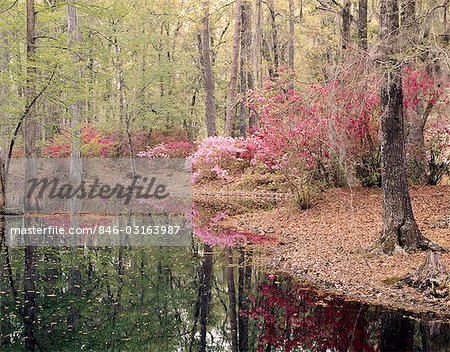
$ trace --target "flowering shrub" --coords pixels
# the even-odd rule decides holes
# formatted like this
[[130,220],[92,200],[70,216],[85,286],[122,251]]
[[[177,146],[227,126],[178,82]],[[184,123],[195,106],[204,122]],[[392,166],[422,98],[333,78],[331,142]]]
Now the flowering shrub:
[[[133,151],[140,151],[145,150],[147,146],[151,143],[151,131],[134,131],[131,136],[131,140],[133,147]],[[116,142],[115,155],[119,157],[129,156],[130,152],[128,136],[124,135],[115,133],[115,134],[108,135]]]
[[[248,166],[255,153],[255,145],[248,143],[246,139],[227,137],[208,137],[200,142],[197,150],[193,156],[192,163],[194,170],[194,183],[204,178],[214,179],[229,180],[232,174],[243,167]],[[254,142],[251,138],[248,140]]]
[[[80,137],[80,145],[79,147],[82,155],[91,157],[100,156],[106,157],[113,153],[115,141],[111,138],[103,135],[91,127],[86,126],[81,128]],[[52,157],[66,157],[70,156],[72,141],[72,134],[70,130],[61,130],[59,133],[45,144],[42,149],[43,154]]]
[[182,129],[172,128],[171,129],[159,130],[153,130],[151,133],[151,145],[154,145],[162,143],[169,143],[181,141],[187,141],[189,140],[189,136],[187,134],[186,130]]
[[[132,131],[131,140],[133,146],[133,150],[139,154],[145,153],[150,149],[159,145],[165,145],[163,146],[158,146],[156,150],[166,150],[168,155],[176,154],[176,148],[178,147],[183,150],[177,155],[168,157],[184,157],[192,153],[187,153],[187,149],[193,152],[193,145],[189,141],[186,131],[179,129],[168,129],[166,130],[144,130]],[[118,156],[129,156],[130,150],[128,136],[122,134],[115,133],[108,135],[116,142],[115,155]],[[153,157],[150,152],[149,157]]]
[[434,79],[430,75],[426,70],[422,69],[415,70],[409,67],[405,67],[403,74],[404,77],[403,82],[403,95],[404,97],[403,104],[406,109],[414,109],[421,103],[425,102],[434,105],[442,98],[446,99],[444,92],[445,92],[445,87],[448,87],[448,83],[439,83]]
[[157,158],[177,158],[188,157],[193,153],[194,149],[194,145],[189,141],[179,141],[175,142],[159,143],[152,147],[148,147],[145,151],[138,153],[138,157]]
[[379,150],[378,124],[377,120],[379,99],[377,94],[369,94],[364,90],[341,81],[333,81],[321,86],[317,85],[308,87],[304,91],[296,90],[282,80],[278,82],[267,82],[264,91],[255,93],[249,104],[258,114],[260,125],[254,132],[254,138],[258,141],[255,159],[273,169],[280,170],[286,178],[297,201],[301,208],[309,208],[315,192],[321,188],[321,182],[332,183],[332,177],[335,173],[336,165],[342,168],[352,170],[357,166],[363,167],[367,159]]

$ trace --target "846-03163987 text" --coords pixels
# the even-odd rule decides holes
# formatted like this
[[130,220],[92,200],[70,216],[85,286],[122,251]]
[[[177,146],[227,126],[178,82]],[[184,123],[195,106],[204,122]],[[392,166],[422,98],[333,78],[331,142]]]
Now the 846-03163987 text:
[[126,226],[108,225],[107,226],[101,225],[96,225],[88,227],[72,227],[66,228],[62,226],[57,226],[52,225],[40,227],[41,226],[19,227],[10,227],[10,235],[55,235],[74,234],[83,235],[96,234],[100,235],[109,234],[107,235],[116,234],[139,235],[176,235],[180,230],[181,226],[177,225],[151,225],[147,226],[143,225],[130,225]]

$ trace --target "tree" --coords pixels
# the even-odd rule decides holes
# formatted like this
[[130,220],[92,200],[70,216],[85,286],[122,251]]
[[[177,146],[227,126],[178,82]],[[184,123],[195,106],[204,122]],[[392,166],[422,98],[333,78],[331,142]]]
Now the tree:
[[288,66],[291,72],[295,71],[294,70],[295,52],[295,44],[294,46],[295,38],[295,13],[294,0],[289,0],[289,49],[288,62]]
[[343,7],[342,8],[342,15],[341,13],[342,19],[342,46],[343,56],[345,52],[348,48],[349,48],[351,40],[351,19],[352,21],[351,14],[351,0],[346,0]]
[[255,0],[255,21],[252,44],[252,64],[254,72],[254,78],[258,85],[262,84],[262,79],[260,70],[261,68],[261,26],[261,0]]
[[208,326],[208,317],[210,309],[211,299],[211,288],[213,264],[213,250],[211,246],[205,243],[204,246],[204,260],[202,266],[201,276],[200,297],[200,342],[198,350],[200,352],[205,352],[207,347],[206,342],[206,338]]
[[404,127],[402,79],[401,62],[395,57],[399,52],[399,13],[398,0],[382,0],[380,13],[381,17],[380,29],[381,49],[383,64],[383,76],[381,84],[381,109],[383,113],[381,119],[381,131],[382,145],[381,149],[382,167],[383,215],[383,228],[380,243],[381,251],[385,253],[392,253],[399,248],[407,250],[423,249],[432,247],[436,249],[436,245],[431,244],[421,233],[414,217],[408,186],[406,166]]
[[240,94],[241,98],[239,106],[240,113],[239,134],[245,138],[247,125],[250,125],[250,120],[247,124],[247,117],[249,116],[248,109],[246,105],[248,90],[252,91],[254,88],[254,78],[252,69],[250,66],[251,61],[252,33],[251,8],[248,0],[243,0],[241,15],[241,45],[240,52],[241,50],[240,61]]
[[226,108],[225,133],[226,136],[232,136],[233,132],[236,109],[237,81],[238,79],[239,57],[239,53],[241,25],[241,20],[242,0],[237,0],[235,7],[234,33],[233,37],[232,58],[230,73],[229,89],[228,90]]
[[[81,146],[81,130],[80,126],[81,120],[82,101],[77,99],[70,105],[71,115],[71,128],[72,134],[70,157],[70,180],[75,184],[81,183],[82,175]],[[77,0],[73,0],[73,3],[67,5],[67,25],[69,37],[69,47],[77,48],[81,41],[81,36],[79,24],[79,20],[77,10]],[[78,268],[71,266],[69,273],[69,290],[75,296],[80,296],[81,273]],[[75,197],[70,199],[70,217],[71,227],[76,228],[80,226],[81,200]],[[82,76],[82,70],[80,64],[81,60],[79,54],[73,53],[73,62],[75,66],[75,78],[79,86]],[[79,318],[79,312],[77,307],[73,306],[68,316],[67,321],[68,326],[73,328],[76,324]],[[75,257],[76,250],[76,246],[79,242],[77,236],[73,235],[72,240],[72,253]]]
[[[76,68],[76,72],[75,76],[78,81],[79,85],[82,74],[80,64],[81,60],[79,54],[76,53],[76,47],[81,43],[81,35],[79,25],[79,20],[77,12],[77,0],[73,0],[73,2],[67,5],[67,24],[69,39],[69,47],[72,47],[75,52],[73,55],[73,62]],[[71,152],[72,157],[71,162],[76,162],[80,157],[79,142],[80,144],[80,128],[82,103],[80,99],[75,99],[75,100],[70,107],[72,115],[71,118],[71,126],[73,133],[73,138]],[[81,171],[81,165],[76,165],[71,169],[79,175]]]
[[207,133],[208,137],[216,135],[216,111],[214,91],[214,79],[211,61],[210,41],[209,18],[209,2],[208,0],[203,3],[204,10],[203,21],[202,19],[203,27],[202,34],[200,39],[201,41],[201,61],[203,69],[203,78],[205,91],[206,95],[205,100],[205,117]]
[[272,66],[269,70],[270,76],[274,77],[278,76],[279,63],[280,59],[279,46],[278,30],[276,20],[277,15],[275,5],[273,0],[267,0],[267,4],[269,12],[272,42],[271,40],[272,48]]
[[229,307],[229,313],[231,336],[231,352],[238,352],[238,328],[236,308],[236,294],[234,272],[234,267],[233,254],[232,247],[228,246],[225,250],[226,260],[227,265],[226,268],[226,274],[228,291]]
[[359,0],[358,13],[358,45],[360,49],[360,50],[367,51],[368,47],[367,29],[368,15],[368,0]]
[[[36,289],[35,284],[37,280],[36,259],[36,247],[27,243],[24,252],[25,257],[24,268],[24,299],[23,312],[25,331],[25,349],[28,351],[34,351],[36,347],[36,342],[33,331],[33,326],[35,322],[36,298]],[[26,17],[27,21],[26,32],[27,73],[27,85],[25,91],[26,102],[27,106],[31,106],[36,92],[35,86],[36,74],[35,60],[36,50],[36,16],[34,0],[27,0],[26,5]],[[36,177],[37,157],[37,147],[36,142],[38,139],[39,133],[36,112],[36,107],[32,106],[25,117],[23,128],[23,136],[25,148],[26,165],[25,170],[25,183],[27,186],[29,180]],[[37,211],[37,201],[34,197],[30,198],[25,197],[27,191],[25,188],[24,199],[24,211]],[[33,219],[26,219],[26,226],[31,226]],[[26,240],[32,242],[32,238],[28,237]]]

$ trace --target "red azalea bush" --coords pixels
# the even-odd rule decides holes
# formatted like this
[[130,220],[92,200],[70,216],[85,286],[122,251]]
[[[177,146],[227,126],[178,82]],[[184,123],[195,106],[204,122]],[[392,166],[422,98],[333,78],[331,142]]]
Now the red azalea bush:
[[255,129],[254,136],[258,142],[255,159],[265,164],[272,169],[280,170],[286,178],[300,207],[307,208],[311,205],[312,198],[320,182],[336,184],[336,174],[338,169],[345,173],[346,177],[351,177],[354,169],[365,166],[366,160],[375,156],[379,149],[378,122],[378,96],[344,81],[332,81],[326,84],[309,86],[302,90],[292,88],[289,82],[281,80],[266,82],[263,90],[254,94],[249,105],[258,115],[259,127]]
[[149,145],[151,146],[163,143],[170,143],[182,141],[189,141],[190,139],[186,131],[187,130],[176,128],[171,128],[164,130],[155,130],[151,131],[151,136],[150,134],[151,139]]
[[[81,127],[80,136],[80,151],[83,156],[98,157],[105,157],[113,155],[115,143],[113,138],[106,136],[97,131],[93,128],[88,126]],[[43,154],[52,157],[66,157],[70,156],[73,133],[69,130],[63,129],[43,146],[42,150]]]
[[414,69],[410,67],[405,67],[403,71],[403,104],[406,110],[411,110],[416,108],[421,103],[428,103],[434,105],[439,101],[443,101],[448,103],[448,97],[445,93],[445,88],[449,88],[449,83],[445,82],[440,82],[432,77],[425,69]]
[[[133,131],[131,135],[131,140],[134,152],[138,153],[139,156],[144,156],[153,157],[151,151],[148,155],[144,155],[149,149],[156,148],[155,153],[156,155],[158,150],[165,151],[164,155],[171,155],[168,157],[184,157],[190,155],[192,151],[193,145],[189,140],[188,136],[185,130],[172,128],[165,130],[143,130]],[[117,156],[129,156],[130,153],[129,140],[128,136],[123,134],[113,134],[109,136],[116,141],[116,150],[115,152]],[[177,156],[176,149],[177,147],[181,148],[180,152]]]
[[[131,140],[134,151],[140,151],[145,150],[146,147],[151,144],[151,131],[139,130],[141,131],[134,131],[131,136]],[[115,145],[116,145],[115,152],[116,156],[121,157],[130,155],[130,150],[128,136],[120,134],[111,134],[110,136],[113,140],[117,141]]]

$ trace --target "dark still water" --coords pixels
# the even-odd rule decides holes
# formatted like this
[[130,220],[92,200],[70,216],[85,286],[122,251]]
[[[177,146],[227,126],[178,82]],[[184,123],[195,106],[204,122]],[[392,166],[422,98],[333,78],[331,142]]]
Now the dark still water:
[[0,261],[0,351],[162,351],[414,351],[450,351],[450,325],[420,317],[411,318],[403,312],[343,300],[339,298],[323,294],[295,282],[290,277],[269,275],[258,265],[258,247],[266,240],[252,234],[214,229],[214,223],[225,215],[217,215],[205,216],[196,224],[196,235],[189,246],[167,247],[168,246],[89,248],[9,248],[2,246]]

